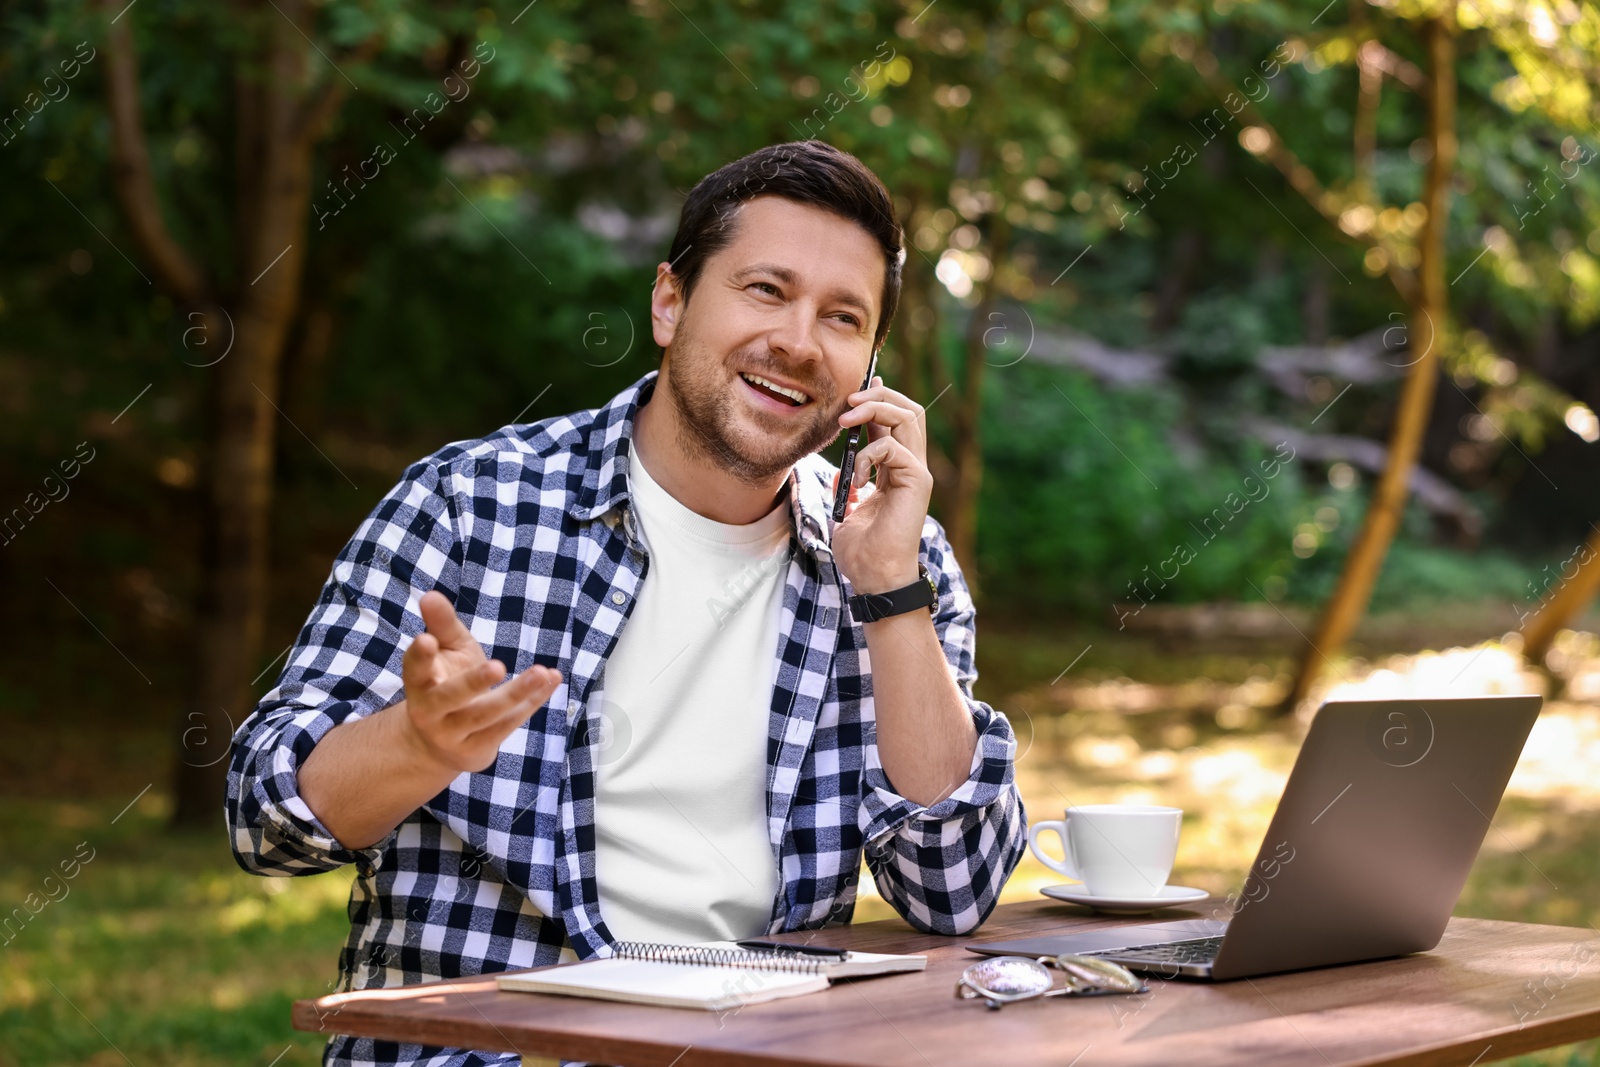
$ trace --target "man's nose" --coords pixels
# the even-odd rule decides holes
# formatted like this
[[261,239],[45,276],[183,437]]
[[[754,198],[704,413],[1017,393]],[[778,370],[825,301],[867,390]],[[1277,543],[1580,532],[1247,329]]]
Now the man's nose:
[[792,301],[769,333],[768,342],[773,351],[796,361],[815,362],[820,361],[823,355],[818,332],[819,328],[817,308],[804,301]]

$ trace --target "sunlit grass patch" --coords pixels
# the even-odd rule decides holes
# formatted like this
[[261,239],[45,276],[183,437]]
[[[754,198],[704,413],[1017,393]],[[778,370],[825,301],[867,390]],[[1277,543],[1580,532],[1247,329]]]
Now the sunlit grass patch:
[[328,990],[345,934],[349,872],[298,879],[259,879],[237,870],[228,854],[220,820],[215,834],[173,836],[163,829],[161,804],[136,807],[111,824],[122,804],[94,807],[8,800],[0,805],[0,834],[10,851],[0,875],[0,900],[22,902],[65,858],[93,854],[71,880],[0,949],[0,1064],[33,1067],[132,1062],[140,1064],[267,1064],[291,1045],[299,1063],[318,1062],[323,1038],[289,1030],[291,1000]]

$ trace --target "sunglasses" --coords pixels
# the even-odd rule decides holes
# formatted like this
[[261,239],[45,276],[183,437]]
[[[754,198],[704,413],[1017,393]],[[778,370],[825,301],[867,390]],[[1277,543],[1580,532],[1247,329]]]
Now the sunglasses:
[[[956,996],[961,999],[982,998],[989,1009],[997,1010],[1005,1004],[1040,997],[1079,995],[1134,994],[1148,992],[1149,986],[1124,967],[1105,960],[1079,955],[1060,955],[1053,957],[998,956],[972,964],[963,971],[956,986]],[[1055,988],[1051,967],[1063,972],[1066,984]]]

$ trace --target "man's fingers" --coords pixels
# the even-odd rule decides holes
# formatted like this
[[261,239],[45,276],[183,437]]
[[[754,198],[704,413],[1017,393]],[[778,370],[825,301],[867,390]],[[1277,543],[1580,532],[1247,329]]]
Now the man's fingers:
[[451,734],[464,740],[474,734],[501,726],[509,731],[511,725],[528,717],[545,704],[561,682],[561,674],[552,669],[535,665],[504,685],[480,696],[448,715],[447,722]]
[[560,675],[552,671],[552,677],[541,681],[536,677],[528,681],[531,688],[520,697],[509,695],[503,700],[495,700],[501,696],[499,690],[485,698],[484,714],[469,730],[462,741],[467,744],[478,744],[492,738],[495,744],[547,704],[551,695],[560,684]]
[[491,660],[462,670],[447,678],[424,684],[419,690],[407,692],[412,699],[423,696],[429,709],[441,713],[446,713],[465,706],[475,699],[488,692],[505,677],[506,671],[504,664],[497,660]]
[[923,410],[919,407],[914,410],[880,399],[865,401],[845,412],[839,419],[841,426],[847,427],[864,423],[872,423],[880,427],[895,427],[908,423],[917,422],[921,417]]
[[484,744],[492,740],[496,747],[518,727],[539,711],[549,699],[546,693],[542,699],[530,699],[513,704],[510,708],[490,720],[482,726],[466,735],[464,743],[470,745]]
[[869,444],[858,452],[856,467],[852,479],[854,487],[859,488],[866,484],[874,473],[873,468],[893,472],[913,469],[917,466],[916,458],[907,447],[891,437],[883,437]]
[[925,409],[902,394],[881,385],[881,380],[875,379],[875,386],[851,395],[855,406],[841,416],[839,421],[842,427],[865,425],[869,440],[875,441],[891,435],[919,455],[926,451],[926,430]]
[[438,650],[438,642],[432,635],[425,632],[416,637],[405,651],[402,661],[402,680],[408,692],[432,684]]
[[476,647],[481,655],[482,649],[458,616],[453,605],[443,593],[437,590],[433,590],[423,595],[419,603],[419,609],[429,632],[437,638],[441,647],[453,651]]
[[924,410],[922,406],[901,392],[884,386],[881,377],[875,377],[871,386],[866,389],[850,394],[847,400],[854,402],[857,407],[866,402],[873,401],[882,401],[910,412],[914,415],[920,415]]
[[914,412],[884,401],[870,401],[860,405],[841,417],[841,426],[863,425],[869,442],[892,436],[913,449],[925,450],[924,431],[921,410]]

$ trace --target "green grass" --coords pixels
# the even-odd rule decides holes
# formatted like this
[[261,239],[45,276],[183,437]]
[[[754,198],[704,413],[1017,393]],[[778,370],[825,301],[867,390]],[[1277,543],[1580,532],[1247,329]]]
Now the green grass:
[[[292,1000],[326,991],[337,972],[337,954],[348,927],[345,912],[350,875],[338,873],[303,879],[264,879],[246,875],[231,863],[220,823],[213,835],[172,835],[164,830],[160,800],[149,794],[113,824],[121,803],[89,805],[8,799],[0,803],[0,839],[6,842],[0,897],[10,907],[55,896],[0,951],[0,1066],[19,1067],[120,1064],[209,1065],[268,1064],[288,1047],[296,1050],[281,1063],[319,1063],[324,1037],[291,1031],[288,1020]],[[76,854],[90,858],[69,882],[43,882]]]

